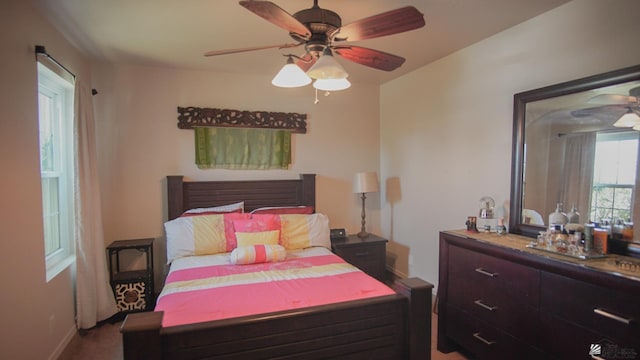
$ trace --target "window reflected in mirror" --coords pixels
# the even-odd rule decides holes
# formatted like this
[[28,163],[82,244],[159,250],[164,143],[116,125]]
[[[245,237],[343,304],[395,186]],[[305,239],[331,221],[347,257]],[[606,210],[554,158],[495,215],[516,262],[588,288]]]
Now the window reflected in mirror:
[[623,222],[632,223],[634,191],[636,180],[636,167],[638,155],[638,131],[624,131],[622,132],[598,133],[596,137],[593,181],[589,217],[588,219],[594,222],[605,223]]

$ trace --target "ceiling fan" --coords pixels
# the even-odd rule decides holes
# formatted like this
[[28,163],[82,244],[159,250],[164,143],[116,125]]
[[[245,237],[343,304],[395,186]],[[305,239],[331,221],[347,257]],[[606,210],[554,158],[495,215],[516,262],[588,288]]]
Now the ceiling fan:
[[381,37],[400,33],[420,28],[425,25],[424,17],[415,7],[407,6],[361,19],[343,26],[341,18],[336,12],[318,7],[318,0],[314,0],[313,7],[296,12],[292,15],[275,4],[269,1],[248,0],[238,2],[241,6],[288,32],[294,43],[209,51],[203,55],[212,56],[276,48],[283,49],[304,46],[304,52],[299,56],[287,54],[290,64],[293,57],[297,59],[295,63],[304,71],[308,70],[323,56],[336,54],[350,61],[373,68],[386,71],[393,71],[402,65],[406,60],[402,57],[377,50],[348,44],[351,41],[357,41]]
[[640,130],[640,86],[629,89],[629,95],[611,94],[603,94],[597,95],[589,99],[588,103],[596,105],[592,107],[576,110],[571,113],[574,117],[596,117],[601,116],[613,120],[613,127],[632,127],[636,130]]

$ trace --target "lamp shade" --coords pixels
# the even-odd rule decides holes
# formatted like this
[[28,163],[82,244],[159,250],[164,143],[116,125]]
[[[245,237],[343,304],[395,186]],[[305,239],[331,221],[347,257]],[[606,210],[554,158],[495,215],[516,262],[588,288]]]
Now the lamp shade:
[[338,62],[333,56],[332,51],[328,47],[324,49],[322,54],[311,68],[307,71],[307,75],[312,78],[317,79],[342,79],[347,78],[348,74],[342,66]]
[[328,91],[337,91],[346,89],[350,87],[351,83],[345,78],[341,79],[318,79],[314,81],[313,87],[319,90]]
[[353,183],[353,193],[371,193],[379,191],[379,185],[377,176],[377,172],[360,172],[355,175]]
[[634,112],[630,109],[625,113],[613,124],[613,126],[618,127],[634,127],[640,125],[640,116],[639,116]]
[[279,87],[283,87],[288,88],[305,86],[311,82],[311,78],[298,66],[294,63],[291,57],[289,57],[286,64],[284,66],[272,80],[272,84]]

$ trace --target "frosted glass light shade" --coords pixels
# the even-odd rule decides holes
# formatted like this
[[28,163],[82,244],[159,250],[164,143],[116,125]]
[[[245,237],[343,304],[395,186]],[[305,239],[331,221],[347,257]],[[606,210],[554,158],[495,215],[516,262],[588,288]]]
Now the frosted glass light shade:
[[353,193],[371,193],[379,191],[379,185],[377,176],[377,172],[361,172],[354,175],[353,188]]
[[634,127],[640,125],[640,116],[639,116],[634,112],[630,109],[626,113],[619,118],[613,125],[613,126],[618,127]]
[[328,91],[337,91],[346,89],[350,87],[351,83],[345,78],[341,79],[318,79],[314,81],[313,87],[319,90]]
[[325,48],[322,55],[315,63],[307,72],[308,76],[315,79],[342,79],[347,78],[348,74],[345,70],[340,64],[333,56],[332,52],[329,48]]
[[293,63],[293,61],[290,57],[286,64],[273,79],[272,84],[279,87],[291,88],[304,86],[308,84],[312,81],[310,77],[306,75],[300,67]]

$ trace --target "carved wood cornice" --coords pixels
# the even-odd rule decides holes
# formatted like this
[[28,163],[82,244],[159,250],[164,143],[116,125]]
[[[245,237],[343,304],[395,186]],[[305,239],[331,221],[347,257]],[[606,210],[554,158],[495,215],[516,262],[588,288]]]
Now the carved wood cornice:
[[292,131],[294,133],[306,133],[306,114],[259,111],[247,111],[211,108],[187,107],[178,107],[178,128],[183,129],[192,129],[195,127],[231,127],[254,128],[284,129]]

